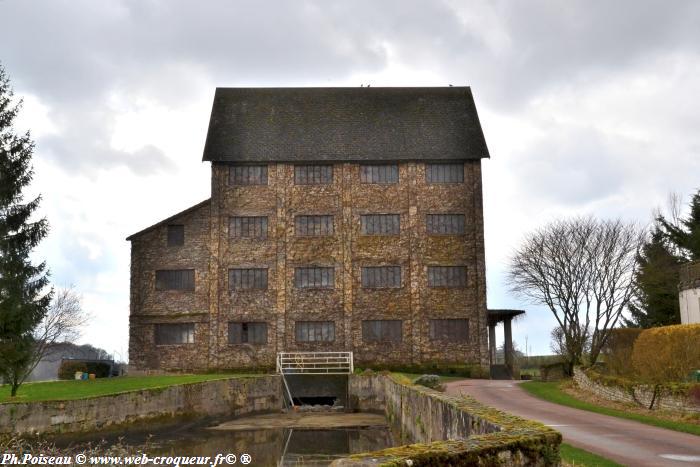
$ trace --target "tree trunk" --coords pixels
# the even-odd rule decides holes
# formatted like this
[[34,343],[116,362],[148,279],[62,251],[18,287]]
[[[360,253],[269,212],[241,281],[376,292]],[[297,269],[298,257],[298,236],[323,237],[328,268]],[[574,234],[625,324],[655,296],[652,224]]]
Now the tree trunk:
[[15,397],[17,393],[18,389],[20,385],[15,382],[13,382],[11,386],[11,397]]

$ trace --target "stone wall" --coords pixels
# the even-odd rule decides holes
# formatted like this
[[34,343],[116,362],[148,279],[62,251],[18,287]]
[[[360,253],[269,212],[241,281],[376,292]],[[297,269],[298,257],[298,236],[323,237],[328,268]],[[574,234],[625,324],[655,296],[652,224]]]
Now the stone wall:
[[377,411],[385,413],[391,426],[403,442],[412,444],[381,451],[361,454],[335,461],[332,466],[411,465],[415,467],[433,465],[493,465],[532,466],[558,465],[561,434],[539,423],[526,420],[483,406],[471,398],[452,396],[419,386],[401,384],[387,376],[352,375],[349,384],[349,395],[351,407],[363,411]]
[[276,375],[250,378],[234,378],[142,390],[107,396],[76,400],[0,404],[0,433],[25,434],[38,432],[45,433],[61,433],[93,431],[140,422],[162,421],[179,417],[238,416],[255,412],[267,412],[280,410],[283,405],[281,379]]
[[[653,396],[653,386],[638,384],[627,382],[623,385],[621,380],[600,375],[590,370],[585,371],[580,368],[574,368],[574,380],[577,386],[602,398],[613,401],[633,404],[649,409]],[[690,397],[684,393],[685,388],[691,385],[676,385],[675,389],[667,386],[661,386],[654,403],[654,409],[658,409],[688,413],[700,413],[700,404],[692,401]]]
[[[230,187],[228,180],[229,164],[212,163],[212,194],[210,202],[173,220],[186,225],[185,247],[165,248],[165,223],[132,237],[132,257],[130,359],[134,370],[220,369],[273,366],[276,351],[353,351],[357,364],[469,363],[488,367],[481,169],[479,160],[464,162],[464,183],[426,184],[424,162],[399,163],[399,183],[386,185],[360,183],[360,165],[355,163],[334,163],[331,185],[294,185],[294,164],[268,163],[268,185]],[[153,270],[183,265],[196,269],[196,292],[153,292]],[[153,324],[164,320],[196,322],[195,345],[153,346]],[[401,265],[402,287],[389,289],[364,289],[360,286],[362,266]],[[468,318],[470,331],[467,342],[430,341],[428,321],[432,318]],[[294,267],[311,265],[335,268],[335,285],[329,289],[306,290],[294,288]],[[368,319],[402,319],[402,342],[368,343],[362,339],[362,321]],[[463,288],[427,288],[426,270],[429,265],[462,265],[467,267],[467,286]],[[268,268],[268,289],[228,292],[228,269],[236,267]],[[425,218],[427,213],[463,213],[467,222],[464,236],[427,236]],[[228,321],[266,321],[268,343],[239,345],[228,344]],[[370,213],[400,214],[401,228],[399,236],[360,236],[360,215]],[[230,216],[268,216],[268,230],[266,239],[231,239],[228,232]],[[321,214],[334,216],[334,235],[323,237],[296,237],[294,226],[295,215]],[[334,321],[336,339],[332,342],[296,342],[295,321]]]

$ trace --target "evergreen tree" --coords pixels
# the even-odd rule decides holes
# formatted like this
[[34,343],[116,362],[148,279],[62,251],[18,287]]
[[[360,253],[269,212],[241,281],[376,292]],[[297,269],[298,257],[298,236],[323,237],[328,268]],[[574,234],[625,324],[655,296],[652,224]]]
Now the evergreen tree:
[[659,216],[658,221],[667,240],[677,247],[686,261],[696,261],[700,260],[700,189],[691,199],[690,211],[687,217],[676,224],[665,219],[663,216]]
[[5,384],[11,384],[11,395],[15,396],[19,387],[26,377],[31,362],[34,345],[33,331],[45,316],[51,299],[52,291],[46,292],[48,281],[45,263],[33,265],[29,257],[31,252],[48,233],[47,219],[32,220],[32,215],[39,206],[40,196],[25,203],[22,191],[31,181],[33,176],[31,162],[34,146],[29,134],[17,135],[12,127],[21,105],[12,103],[13,94],[7,75],[0,64],[0,376]]
[[634,297],[628,306],[630,313],[630,319],[623,318],[624,326],[646,328],[676,324],[680,324],[680,313],[677,288],[678,284],[678,266],[681,260],[674,255],[669,247],[669,243],[658,224],[654,227],[648,240],[642,247],[637,259],[638,267],[634,277],[635,292]]

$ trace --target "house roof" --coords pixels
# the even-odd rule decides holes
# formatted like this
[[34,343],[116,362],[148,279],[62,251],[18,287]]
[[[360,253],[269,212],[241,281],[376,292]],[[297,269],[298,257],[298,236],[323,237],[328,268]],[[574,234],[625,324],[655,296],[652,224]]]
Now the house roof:
[[455,160],[481,159],[489,156],[470,87],[378,88],[356,87],[352,88],[216,88],[203,156],[204,161],[230,162],[309,161]]
[[150,226],[127,237],[126,240],[130,241],[137,237],[158,227],[168,223],[178,218],[210,203],[210,199],[207,199],[182,211],[177,213]]

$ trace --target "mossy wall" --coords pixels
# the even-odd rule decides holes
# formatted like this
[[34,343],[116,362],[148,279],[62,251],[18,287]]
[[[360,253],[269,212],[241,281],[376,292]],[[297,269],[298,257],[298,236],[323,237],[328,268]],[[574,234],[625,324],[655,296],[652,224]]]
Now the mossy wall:
[[93,431],[140,422],[159,421],[178,417],[199,416],[237,416],[255,412],[267,412],[280,409],[282,405],[282,386],[280,376],[261,376],[252,378],[234,378],[178,385],[134,391],[113,395],[74,400],[0,404],[0,433],[24,434],[37,433],[64,433]]
[[349,396],[351,407],[363,411],[383,411],[392,427],[399,435],[402,442],[413,444],[370,453],[364,453],[335,461],[332,466],[406,465],[417,466],[460,465],[483,465],[542,466],[559,465],[559,446],[562,438],[559,433],[539,423],[526,420],[484,406],[470,398],[453,396],[415,385],[404,385],[385,375],[352,375],[349,384]]

